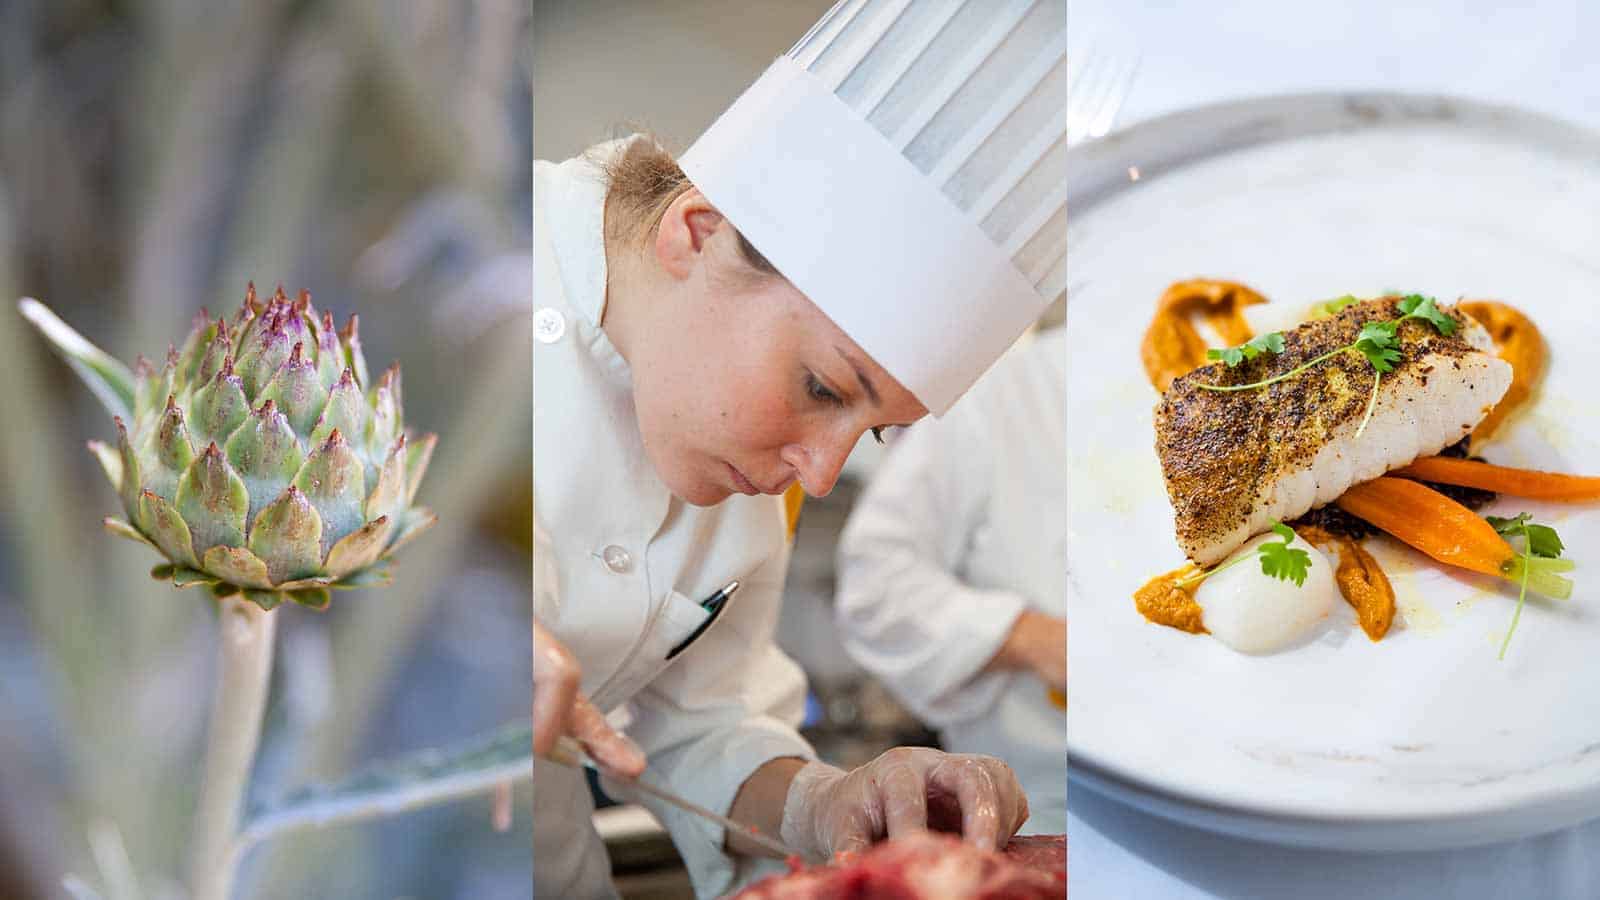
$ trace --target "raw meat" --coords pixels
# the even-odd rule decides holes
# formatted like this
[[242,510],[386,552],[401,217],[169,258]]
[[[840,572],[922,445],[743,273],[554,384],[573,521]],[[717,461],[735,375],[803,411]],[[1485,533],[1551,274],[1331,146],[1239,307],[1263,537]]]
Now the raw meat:
[[926,833],[883,842],[858,855],[823,866],[805,868],[792,858],[790,874],[764,879],[735,896],[734,900],[1059,900],[1066,896],[1066,844],[1064,835],[1016,837],[1002,852],[982,851],[950,835]]

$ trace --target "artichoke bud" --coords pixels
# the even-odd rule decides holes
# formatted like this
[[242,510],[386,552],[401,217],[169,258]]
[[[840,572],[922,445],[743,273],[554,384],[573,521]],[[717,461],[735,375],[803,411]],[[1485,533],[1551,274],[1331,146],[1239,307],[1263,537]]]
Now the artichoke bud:
[[369,493],[364,511],[366,519],[371,520],[386,516],[395,520],[407,504],[406,471],[407,460],[406,437],[402,434],[396,441],[384,460],[376,478],[376,484],[369,487]]
[[267,609],[286,596],[319,609],[327,604],[327,587],[364,587],[389,581],[381,561],[436,520],[430,511],[412,506],[437,438],[405,435],[400,368],[394,365],[371,383],[355,314],[338,330],[333,315],[315,309],[308,291],[291,300],[280,286],[269,298],[259,297],[252,282],[237,311],[214,317],[203,308],[161,366],[141,357],[129,372],[33,300],[21,304],[24,315],[89,384],[115,421],[115,444],[89,443],[117,494],[126,519],[107,518],[108,529],[161,550],[168,562],[155,570],[179,587],[211,584],[215,597],[241,591]]
[[203,307],[193,320],[192,327],[179,352],[180,363],[178,375],[178,382],[185,385],[197,383],[197,374],[201,361],[217,332],[219,323],[214,323],[210,320],[208,311]]
[[182,411],[169,394],[167,406],[148,439],[148,444],[139,458],[141,479],[140,486],[154,492],[165,500],[173,500],[181,476],[190,466],[195,456]]
[[380,387],[387,386],[392,396],[397,414],[403,409],[403,397],[401,387],[401,370],[398,362],[394,362],[381,376],[378,383]]
[[183,517],[172,504],[152,491],[145,490],[140,493],[137,522],[140,528],[168,558],[179,564],[193,568],[197,566],[198,560],[194,551],[192,533]]
[[303,450],[286,417],[276,410],[273,400],[267,400],[238,427],[226,443],[227,458],[246,485],[250,500],[246,521],[253,522],[257,514],[289,485],[303,464]]
[[331,390],[339,380],[342,371],[346,369],[332,315],[324,312],[316,333],[318,379],[324,390]]
[[302,357],[303,343],[296,343],[289,357],[264,388],[261,398],[275,402],[297,435],[310,435],[314,423],[326,404],[326,392],[318,381],[316,364]]
[[270,504],[264,508],[252,523],[249,545],[250,551],[265,562],[271,582],[275,584],[317,574],[322,566],[321,541],[323,528],[320,516],[304,494],[291,484]]
[[323,525],[322,542],[324,552],[336,542],[361,527],[364,521],[362,513],[365,499],[365,481],[362,463],[339,430],[334,429],[326,441],[316,447],[294,478],[294,485],[304,492],[319,514]]
[[215,330],[210,341],[206,346],[192,372],[193,379],[187,383],[197,386],[206,384],[221,370],[223,362],[232,358],[233,348],[225,323],[219,319],[215,324]]
[[396,389],[398,385],[397,379],[392,384],[387,372],[373,393],[371,415],[368,420],[365,441],[371,458],[375,461],[383,459],[385,452],[402,432],[401,414]]
[[347,358],[346,364],[354,370],[358,385],[364,386],[369,384],[367,368],[359,337],[359,317],[352,313],[345,328],[338,334],[344,347]]
[[406,460],[406,482],[408,486],[406,501],[408,506],[414,502],[415,496],[428,468],[432,453],[437,442],[437,435],[429,433],[414,441],[410,440]]
[[140,388],[136,389],[133,430],[139,434],[161,415],[165,408],[167,399],[174,394],[176,386],[177,359],[175,351],[169,346],[166,364],[159,371],[146,361],[145,367],[149,374]]
[[294,307],[296,311],[306,322],[308,326],[314,330],[319,322],[319,316],[312,302],[312,296],[310,291],[306,289],[300,289]]
[[120,417],[112,417],[119,437],[117,447],[122,465],[122,482],[118,493],[129,522],[137,524],[139,520],[139,505],[138,501],[141,490],[141,469],[126,427]]
[[366,568],[378,560],[386,550],[393,527],[391,520],[385,516],[372,520],[356,531],[335,543],[327,555],[325,568],[329,576],[339,578]]
[[247,338],[253,332],[255,322],[261,311],[256,296],[254,284],[250,282],[247,286],[247,290],[243,303],[235,316],[231,330],[238,344],[243,347]]
[[353,371],[346,367],[328,395],[328,399],[311,435],[311,442],[314,447],[327,440],[332,431],[336,429],[345,434],[363,434],[366,412],[365,399],[356,383]]
[[278,319],[290,343],[311,343],[312,337],[309,326],[305,319],[298,302],[289,300],[283,293],[280,285],[274,301],[278,311]]
[[249,495],[245,484],[213,441],[188,468],[180,482],[175,506],[192,533],[194,546],[199,554],[215,546],[244,547],[246,515],[249,505]]
[[244,390],[249,398],[258,398],[262,390],[291,354],[292,346],[279,318],[270,311],[260,320],[255,333],[243,347],[239,358],[236,362],[236,370],[243,380]]
[[162,401],[170,389],[162,393],[160,373],[142,354],[137,357],[132,370],[134,381],[134,405],[132,416],[135,425],[149,421],[152,414],[160,410]]
[[249,403],[243,391],[242,380],[234,373],[232,357],[224,357],[222,365],[215,376],[195,393],[191,404],[194,433],[199,442],[226,441],[250,413]]

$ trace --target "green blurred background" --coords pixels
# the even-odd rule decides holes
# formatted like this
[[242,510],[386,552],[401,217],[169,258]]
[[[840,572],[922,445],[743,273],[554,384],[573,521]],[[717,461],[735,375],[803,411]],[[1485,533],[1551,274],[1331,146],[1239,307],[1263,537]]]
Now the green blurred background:
[[[60,897],[65,874],[80,876],[113,900],[179,897],[214,667],[214,617],[200,591],[179,592],[146,577],[155,555],[100,528],[118,503],[82,443],[112,437],[110,418],[14,311],[17,297],[35,296],[116,357],[161,356],[199,307],[234,310],[247,283],[311,290],[318,308],[362,317],[362,337],[375,370],[397,359],[404,371],[408,426],[440,433],[440,445],[418,501],[438,511],[442,523],[400,556],[395,586],[340,595],[329,613],[281,608],[279,655],[255,784],[260,797],[390,756],[461,740],[526,716],[529,693],[530,278],[531,10],[526,0],[3,0],[0,4],[0,431],[0,837],[0,898]],[[240,897],[526,897],[530,880],[528,798],[519,790],[511,830],[496,832],[487,798],[276,840],[246,857]]]

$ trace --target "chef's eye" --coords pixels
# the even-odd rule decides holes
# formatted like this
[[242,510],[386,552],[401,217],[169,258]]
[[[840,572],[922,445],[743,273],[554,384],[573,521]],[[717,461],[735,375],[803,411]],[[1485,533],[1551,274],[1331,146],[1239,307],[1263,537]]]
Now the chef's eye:
[[870,428],[870,431],[873,437],[880,445],[885,443],[883,438],[884,426],[878,426]]
[[840,406],[845,405],[840,397],[824,385],[812,374],[808,372],[806,376],[806,389],[809,395],[817,401]]

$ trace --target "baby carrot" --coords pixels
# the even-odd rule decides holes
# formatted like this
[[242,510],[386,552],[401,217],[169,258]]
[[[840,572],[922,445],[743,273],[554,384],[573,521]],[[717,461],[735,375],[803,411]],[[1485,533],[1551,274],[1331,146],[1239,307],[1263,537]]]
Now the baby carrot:
[[1559,599],[1570,597],[1572,582],[1555,573],[1572,569],[1574,564],[1570,560],[1527,557],[1517,552],[1488,522],[1463,505],[1418,482],[1392,477],[1382,477],[1351,487],[1335,502],[1340,508],[1368,522],[1440,562],[1520,583],[1526,574],[1528,590]]
[[1474,460],[1437,456],[1417,459],[1409,465],[1389,474],[1401,477],[1486,490],[1522,498],[1557,501],[1585,501],[1600,500],[1600,478],[1501,466]]

